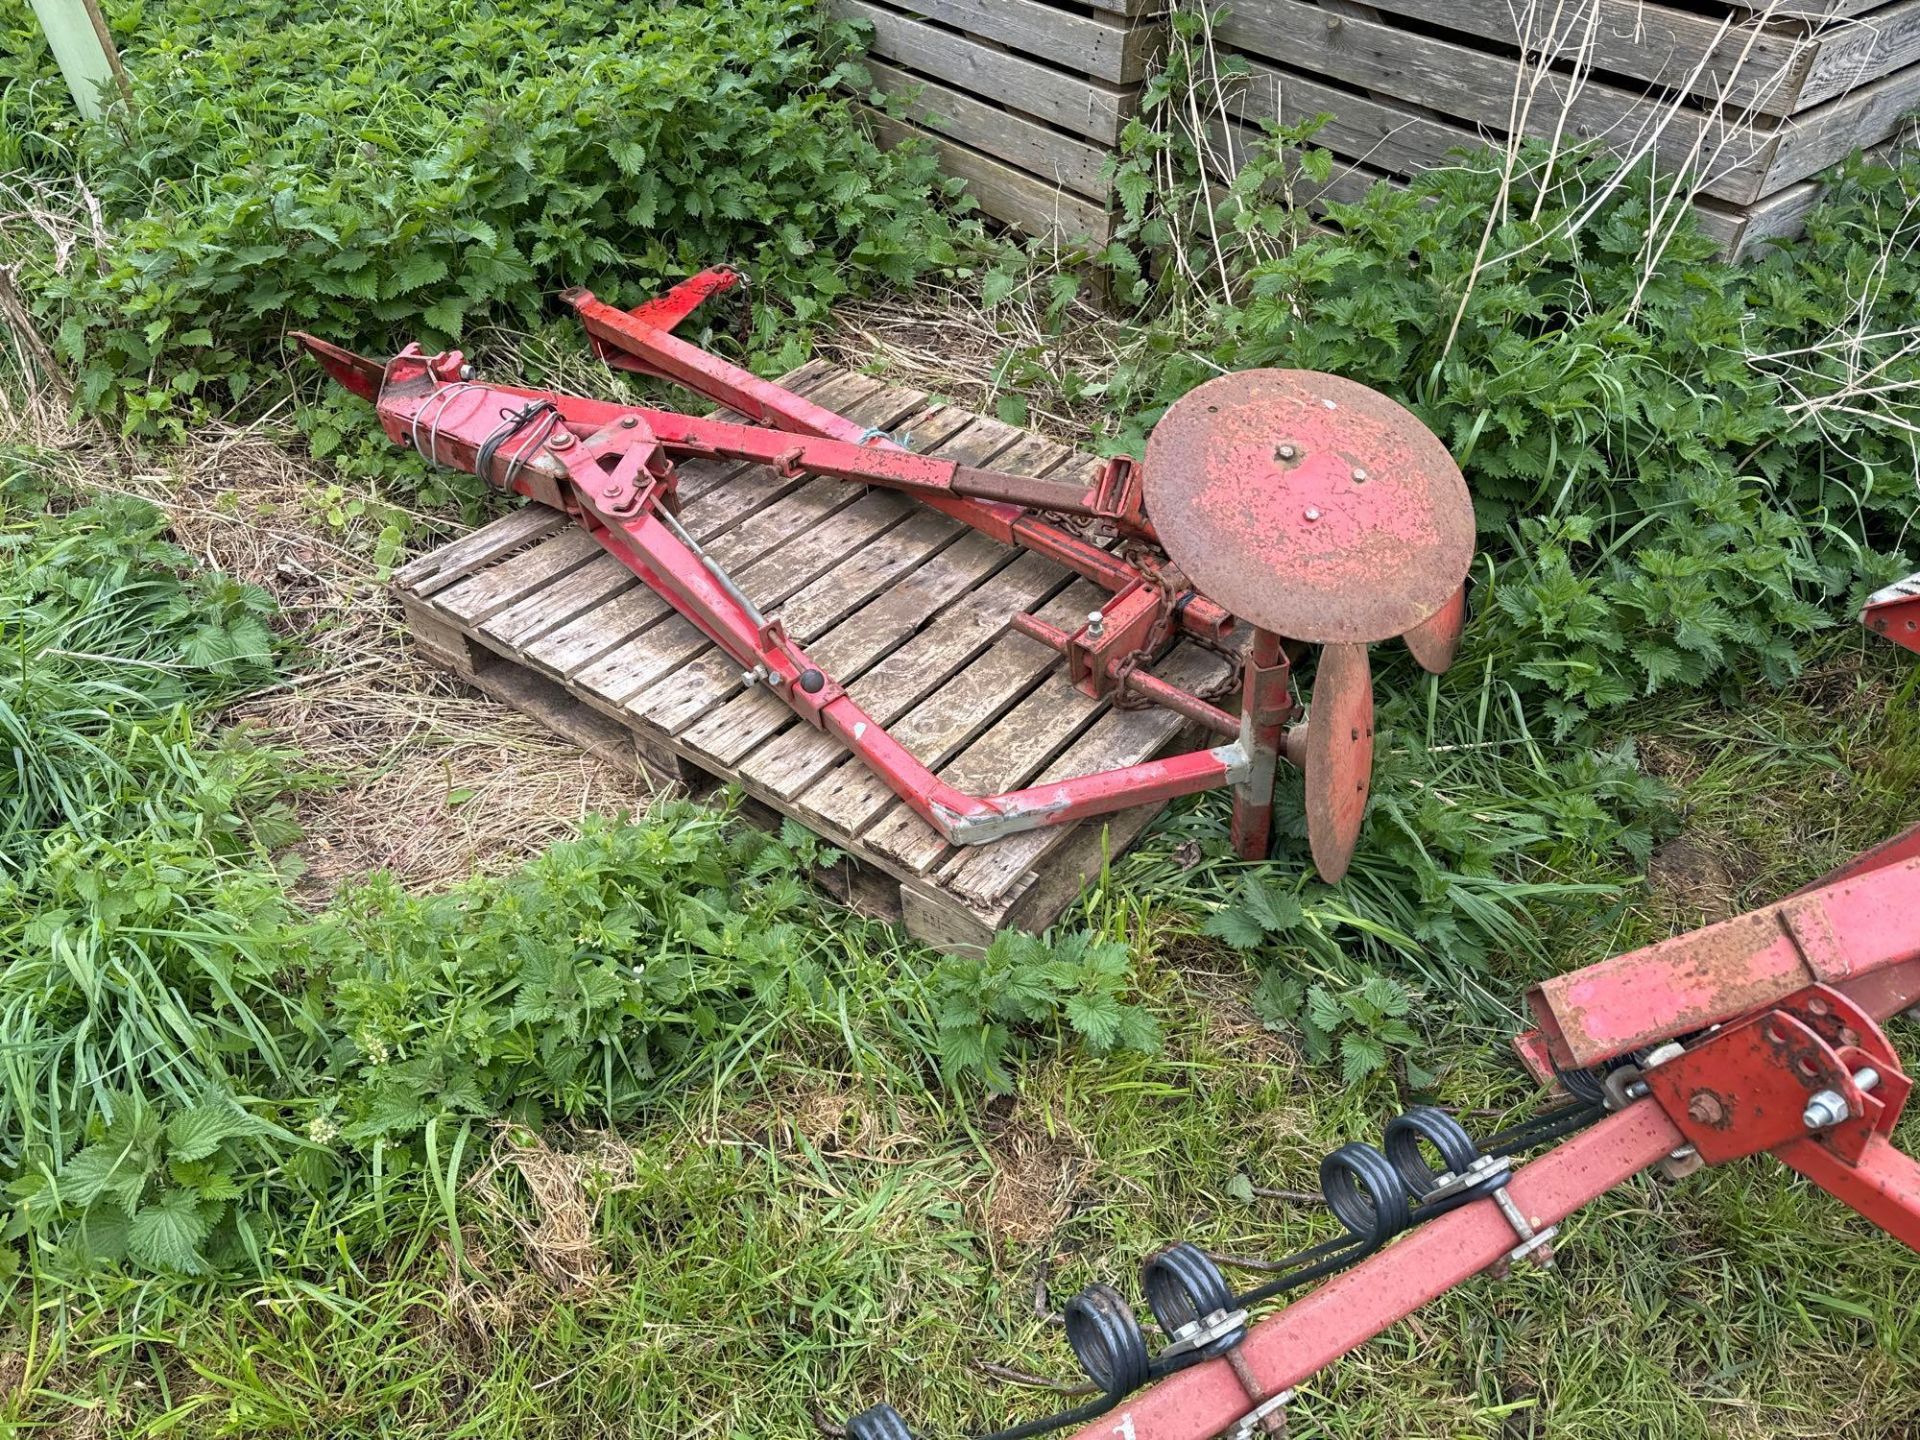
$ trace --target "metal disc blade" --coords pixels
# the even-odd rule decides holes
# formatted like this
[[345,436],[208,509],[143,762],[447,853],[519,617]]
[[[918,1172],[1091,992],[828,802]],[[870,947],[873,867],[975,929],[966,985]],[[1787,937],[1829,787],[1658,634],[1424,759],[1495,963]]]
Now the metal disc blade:
[[1317,662],[1306,729],[1305,804],[1311,853],[1321,878],[1331,884],[1344,877],[1355,849],[1367,803],[1372,762],[1374,709],[1369,662],[1364,645],[1338,645],[1323,647]]
[[1149,437],[1141,478],[1146,507],[1165,551],[1203,593],[1252,625],[1315,644],[1364,643],[1406,634],[1441,609],[1467,574],[1474,543],[1474,516],[1466,485],[1445,446],[1406,408],[1357,382],[1305,370],[1255,370],[1224,376],[1198,387],[1170,408]]
[[1407,632],[1402,638],[1418,663],[1430,673],[1441,674],[1450,667],[1459,646],[1466,618],[1466,594],[1464,583],[1444,605],[1425,621]]

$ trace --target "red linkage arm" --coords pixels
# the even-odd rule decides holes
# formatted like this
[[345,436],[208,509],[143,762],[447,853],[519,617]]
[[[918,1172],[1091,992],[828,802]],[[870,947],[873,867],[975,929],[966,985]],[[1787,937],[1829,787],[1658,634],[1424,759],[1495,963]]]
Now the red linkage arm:
[[[586,407],[575,397],[463,381],[458,353],[430,359],[415,351],[394,359],[383,370],[376,409],[390,438],[414,445],[434,463],[465,469],[575,517],[598,541],[740,665],[748,683],[764,683],[804,719],[838,738],[942,837],[955,844],[973,844],[1241,782],[1252,768],[1239,742],[988,796],[966,794],[944,781],[899,744],[713,563],[674,517],[669,499],[670,453],[712,455],[774,464],[792,474],[817,473],[892,482],[917,492],[942,489],[965,466],[831,440],[784,439],[771,432],[623,405]],[[540,404],[553,408],[545,423],[521,418]]]
[[[666,378],[761,425],[878,449],[899,449],[890,438],[868,431],[786,389],[712,355],[670,333],[658,320],[679,321],[691,309],[676,303],[681,291],[698,285],[699,300],[731,288],[739,278],[731,271],[709,270],[688,281],[667,297],[631,313],[603,303],[583,289],[567,296],[604,361],[618,367]],[[999,540],[1041,553],[1111,591],[1122,591],[1141,579],[1138,570],[1118,557],[1045,521],[1026,507],[1036,496],[1017,503],[1007,499],[978,498],[956,492],[923,496],[928,505]],[[1179,609],[1178,622],[1188,632],[1219,640],[1233,630],[1233,617],[1211,599],[1195,594]],[[1143,517],[1133,516],[1124,529],[1152,538]],[[1017,485],[1000,493],[1019,496]]]

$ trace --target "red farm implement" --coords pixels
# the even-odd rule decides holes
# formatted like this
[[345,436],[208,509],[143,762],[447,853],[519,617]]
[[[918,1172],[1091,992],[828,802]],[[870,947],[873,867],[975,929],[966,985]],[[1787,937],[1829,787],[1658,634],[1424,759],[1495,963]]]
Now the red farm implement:
[[[927,458],[674,337],[672,328],[737,277],[714,270],[629,313],[578,292],[570,300],[609,365],[680,383],[741,419],[708,418],[475,380],[460,354],[407,350],[381,364],[301,336],[340,383],[374,402],[389,439],[566,513],[797,715],[840,740],[950,843],[967,844],[1222,786],[1234,791],[1233,840],[1243,857],[1266,852],[1278,761],[1302,766],[1314,863],[1329,880],[1346,870],[1364,811],[1371,763],[1373,703],[1367,645],[1400,636],[1429,671],[1446,668],[1460,636],[1474,519],[1463,481],[1443,446],[1406,411],[1361,385],[1304,371],[1253,371],[1202,384],[1163,416],[1139,465],[1115,459],[1085,488]],[[1421,1106],[1389,1122],[1381,1147],[1351,1141],[1321,1162],[1321,1192],[1343,1235],[1263,1267],[1267,1278],[1237,1294],[1212,1256],[1183,1242],[1148,1257],[1140,1281],[1163,1342],[1156,1352],[1129,1304],[1112,1286],[1093,1284],[1063,1307],[1067,1341],[1098,1393],[1081,1405],[981,1440],[1073,1431],[1075,1440],[1196,1440],[1284,1433],[1293,1388],[1428,1301],[1481,1273],[1552,1263],[1555,1226],[1580,1207],[1649,1168],[1675,1175],[1768,1152],[1906,1244],[1920,1250],[1920,1167],[1889,1140],[1912,1086],[1881,1022],[1920,1003],[1920,826],[1775,904],[1547,982],[1528,997],[1538,1025],[1515,1043],[1529,1069],[1564,1092],[1564,1104],[1479,1142],[1441,1110]],[[1006,623],[1060,652],[1072,682],[1093,698],[1166,707],[1216,735],[1213,748],[998,795],[968,795],[944,783],[867,715],[678,523],[675,460],[713,456],[905,492],[999,541],[1037,551],[1103,587],[1112,597],[1071,633],[1016,613]],[[1239,666],[1239,714],[1153,676],[1151,664],[1183,636],[1232,651]],[[1920,575],[1873,595],[1862,618],[1872,631],[1920,652]],[[847,1421],[851,1440],[913,1440],[902,1416],[880,1403]],[[1311,714],[1295,698],[1295,674],[1313,646]],[[1251,1308],[1325,1280],[1276,1314],[1254,1323]]]
[[[1131,1308],[1111,1286],[1092,1285],[1064,1306],[1067,1341],[1099,1395],[1075,1409],[980,1438],[1005,1440],[1070,1430],[1074,1440],[1202,1440],[1284,1434],[1295,1387],[1429,1301],[1483,1272],[1502,1276],[1514,1264],[1551,1265],[1556,1226],[1577,1209],[1641,1172],[1658,1168],[1675,1179],[1700,1168],[1769,1153],[1906,1245],[1920,1251],[1920,1166],[1889,1139],[1913,1087],[1881,1023],[1920,1004],[1920,825],[1791,896],[1752,912],[1546,982],[1527,997],[1537,1025],[1514,1042],[1527,1068],[1571,1098],[1531,1120],[1478,1143],[1446,1113],[1422,1106],[1388,1122],[1382,1147],[1351,1141],[1321,1162],[1322,1196],[1345,1234],[1262,1268],[1278,1275],[1236,1294],[1214,1257],[1185,1242],[1158,1251],[1143,1264],[1141,1288],[1165,1342],[1155,1354]],[[1870,628],[1916,649],[1918,576],[1874,595],[1863,618]],[[901,1415],[883,1403],[855,1415],[845,1427],[850,1440],[913,1440]],[[1343,1271],[1257,1324],[1250,1308]],[[1522,1165],[1513,1157],[1554,1140],[1560,1144]]]
[[[946,841],[963,846],[1224,786],[1234,792],[1233,841],[1242,856],[1264,856],[1270,840],[1275,770],[1283,758],[1304,769],[1308,834],[1319,873],[1336,880],[1349,864],[1366,803],[1374,737],[1368,644],[1400,636],[1428,670],[1445,669],[1461,633],[1475,522],[1464,482],[1444,446],[1402,407],[1353,381],[1302,371],[1245,371],[1201,385],[1161,419],[1141,464],[1116,457],[1087,485],[1042,480],[916,455],[880,434],[713,356],[670,333],[702,303],[738,283],[732,271],[713,270],[632,311],[619,311],[580,291],[569,300],[609,365],[675,382],[742,418],[727,420],[479,381],[458,351],[429,356],[413,346],[382,363],[300,336],[340,383],[373,402],[389,439],[567,514],[803,720],[841,741]],[[1018,612],[1006,624],[1061,654],[1072,683],[1091,698],[1167,708],[1212,734],[1212,747],[986,796],[950,786],[868,715],[680,524],[676,461],[693,457],[733,460],[903,492],[1003,543],[1035,551],[1100,586],[1111,596],[1071,632]],[[1152,665],[1183,637],[1228,651],[1238,667],[1238,714],[1153,674]],[[1310,718],[1293,683],[1310,647],[1315,647]]]

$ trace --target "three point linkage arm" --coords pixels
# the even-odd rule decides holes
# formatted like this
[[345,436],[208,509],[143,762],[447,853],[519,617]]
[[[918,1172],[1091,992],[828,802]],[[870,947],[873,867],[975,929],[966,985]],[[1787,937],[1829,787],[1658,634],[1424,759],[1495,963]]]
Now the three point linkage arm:
[[[429,356],[413,346],[380,365],[308,336],[298,337],[342,384],[373,401],[390,439],[414,447],[434,465],[468,470],[489,483],[568,513],[738,664],[746,683],[764,685],[806,721],[843,742],[944,839],[963,846],[1224,786],[1246,789],[1242,810],[1267,816],[1273,760],[1287,751],[1279,726],[1294,713],[1282,652],[1258,668],[1258,689],[1245,721],[1138,666],[1182,632],[1219,644],[1234,634],[1234,617],[1189,587],[1170,563],[1132,562],[1054,524],[1039,511],[1083,518],[1121,537],[1152,543],[1131,461],[1109,460],[1091,488],[1062,484],[924,457],[674,337],[667,328],[734,280],[715,270],[636,312],[619,311],[583,293],[569,297],[604,357],[617,366],[676,380],[752,422],[736,423],[516,386],[477,382],[458,351]],[[1173,709],[1223,741],[1209,748],[992,795],[970,795],[945,782],[897,742],[710,558],[678,518],[676,461],[703,458],[762,464],[785,476],[814,475],[901,491],[1001,541],[1037,551],[1114,593],[1114,603],[1075,635],[1014,616],[1013,627],[1067,655],[1073,681],[1099,697],[1116,695]]]

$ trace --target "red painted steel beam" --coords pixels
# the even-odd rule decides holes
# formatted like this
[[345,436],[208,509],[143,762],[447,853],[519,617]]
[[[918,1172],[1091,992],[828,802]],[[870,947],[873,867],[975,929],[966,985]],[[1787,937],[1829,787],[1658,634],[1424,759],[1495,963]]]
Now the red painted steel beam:
[[1818,982],[1846,986],[1889,968],[1920,960],[1920,857],[1870,869],[1754,911],[1545,982],[1527,996],[1554,1060],[1564,1068],[1584,1068],[1752,1012]]
[[1859,1162],[1849,1162],[1815,1138],[1798,1139],[1774,1148],[1772,1153],[1784,1163],[1911,1248],[1920,1251],[1920,1164],[1895,1147],[1884,1135],[1874,1135],[1869,1140]]
[[[1241,1349],[1247,1366],[1269,1395],[1300,1384],[1423,1305],[1501,1260],[1518,1245],[1516,1233],[1490,1198],[1432,1220],[1401,1237],[1385,1249],[1253,1327]],[[1606,1119],[1514,1172],[1507,1191],[1536,1231],[1559,1222],[1611,1188],[1660,1161],[1683,1143],[1682,1135],[1656,1103],[1644,1101]],[[1171,1377],[1075,1433],[1076,1440],[1203,1440],[1227,1429],[1252,1408],[1247,1392],[1227,1359],[1215,1359]]]
[[[609,306],[582,289],[566,297],[604,356],[610,349],[642,361],[642,367],[762,424],[786,431],[883,449],[900,449],[889,437],[878,436],[819,405],[710,354],[631,313]],[[1118,557],[1051,524],[1019,504],[954,494],[927,497],[926,504],[993,537],[1044,554],[1112,592],[1122,590],[1142,579],[1139,570]],[[1234,631],[1234,618],[1215,602],[1197,593],[1180,609],[1178,623],[1188,632],[1219,640]]]
[[1920,573],[1882,589],[1868,599],[1861,620],[1870,630],[1910,650],[1920,653]]

